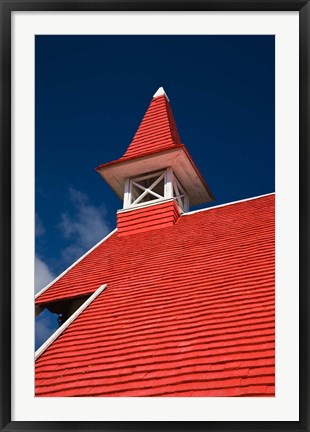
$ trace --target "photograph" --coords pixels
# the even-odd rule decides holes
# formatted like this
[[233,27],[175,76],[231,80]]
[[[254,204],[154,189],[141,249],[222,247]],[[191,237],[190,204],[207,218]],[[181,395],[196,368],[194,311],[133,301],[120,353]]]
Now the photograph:
[[275,35],[35,35],[35,284],[33,291],[35,306],[35,397],[249,397],[276,398],[275,348],[277,341],[275,333]]

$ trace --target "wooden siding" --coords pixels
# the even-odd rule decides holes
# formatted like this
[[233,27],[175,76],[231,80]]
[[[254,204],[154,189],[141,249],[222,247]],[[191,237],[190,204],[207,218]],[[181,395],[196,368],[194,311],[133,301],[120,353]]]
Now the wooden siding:
[[117,213],[117,235],[120,236],[128,235],[140,232],[145,232],[151,230],[168,227],[174,225],[180,216],[178,208],[174,200],[167,202],[154,204],[154,205],[138,209],[131,210],[124,212],[124,211]]

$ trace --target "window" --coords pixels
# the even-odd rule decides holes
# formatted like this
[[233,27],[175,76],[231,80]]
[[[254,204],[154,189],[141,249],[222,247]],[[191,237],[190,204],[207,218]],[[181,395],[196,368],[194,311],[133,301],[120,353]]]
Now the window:
[[164,171],[159,171],[145,174],[138,177],[130,178],[125,182],[124,205],[124,209],[139,206],[156,201],[159,201],[165,199],[176,198],[176,201],[182,211],[188,211],[188,196],[170,167]]
[[138,177],[130,180],[130,189],[131,201],[130,206],[134,206],[138,204],[142,204],[157,200],[163,199],[165,196],[165,172],[157,172],[154,173]]

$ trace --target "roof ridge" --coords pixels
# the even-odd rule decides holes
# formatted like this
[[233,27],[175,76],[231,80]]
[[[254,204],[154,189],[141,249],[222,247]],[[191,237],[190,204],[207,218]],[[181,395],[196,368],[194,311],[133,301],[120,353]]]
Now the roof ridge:
[[231,202],[217,205],[218,206],[207,207],[209,208],[200,209],[184,213],[181,214],[181,217],[189,215],[196,213],[210,210],[222,207],[240,203],[242,202],[249,201],[266,197],[271,195],[275,195],[275,192],[271,192],[271,193],[261,195],[254,197],[247,198]]

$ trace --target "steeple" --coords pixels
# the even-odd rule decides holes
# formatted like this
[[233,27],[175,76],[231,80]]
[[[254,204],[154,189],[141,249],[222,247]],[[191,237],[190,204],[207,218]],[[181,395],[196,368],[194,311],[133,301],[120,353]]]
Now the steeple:
[[[130,219],[137,217],[140,221],[144,231],[146,221],[142,222],[141,217],[145,218],[145,213],[158,213],[159,209],[170,209],[171,217],[171,223],[175,223],[180,213],[188,211],[190,205],[196,205],[208,202],[214,199],[212,193],[189,154],[185,146],[181,142],[167,95],[161,86],[155,93],[135,135],[132,141],[124,154],[120,159],[101,165],[96,169],[116,193],[123,201],[123,209],[118,211],[118,222],[125,217],[123,213],[130,211]],[[168,220],[164,211],[161,223],[158,225],[162,226],[162,220]],[[150,206],[154,208],[146,210],[145,208]],[[122,231],[118,223],[119,233]],[[160,220],[159,215],[155,220]]]
[[148,155],[148,154],[165,150],[177,147],[181,145],[181,141],[177,129],[168,98],[163,88],[161,86],[154,95],[152,100],[133,139],[131,143],[123,156],[119,161],[130,158]]

